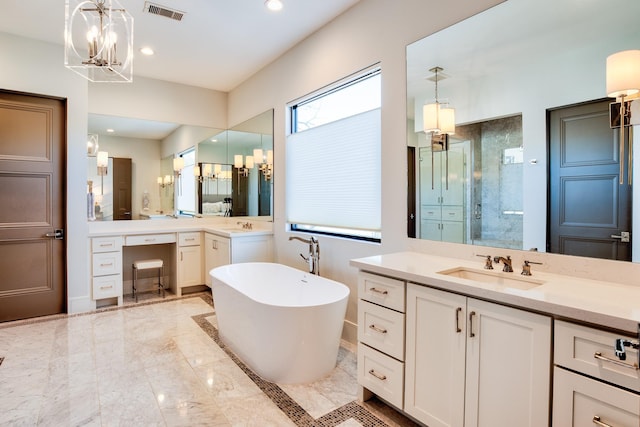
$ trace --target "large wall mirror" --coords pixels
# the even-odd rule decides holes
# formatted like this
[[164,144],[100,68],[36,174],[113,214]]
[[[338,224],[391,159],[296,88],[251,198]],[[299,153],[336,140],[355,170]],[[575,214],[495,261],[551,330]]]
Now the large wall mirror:
[[[193,208],[182,213],[189,215],[218,216],[261,216],[268,220],[272,216],[273,144],[273,110],[264,113],[228,130],[93,114],[89,115],[88,125],[89,135],[88,139],[87,180],[91,187],[96,220],[141,219],[165,218],[176,213],[186,198]],[[178,175],[174,169],[174,158],[182,156],[191,161]],[[98,168],[98,152],[107,152],[108,164],[105,169]],[[242,164],[233,164],[238,155],[242,157]],[[119,208],[128,198],[129,208]],[[128,176],[121,171],[128,168]],[[129,215],[117,215],[122,211]],[[164,155],[168,150],[174,154]],[[251,164],[246,164],[249,155]]]
[[[640,48],[640,28],[635,21],[640,13],[640,2],[629,0],[594,1],[556,0],[508,0],[486,11],[407,46],[407,95],[409,183],[408,233],[410,237],[527,250],[534,250],[617,259],[631,259],[631,244],[611,236],[630,229],[635,214],[629,198],[628,210],[612,200],[632,188],[630,184],[617,185],[619,130],[609,128],[609,103],[614,100],[606,98],[606,58],[615,52]],[[423,114],[423,105],[435,103],[437,97],[438,102],[455,110],[455,130],[446,144],[434,144]],[[556,173],[554,168],[583,165],[587,163],[614,165],[601,175],[599,189],[586,191],[571,183],[584,179]],[[563,241],[564,229],[554,226],[572,223],[580,224],[579,233]],[[594,134],[602,134],[608,145],[599,148],[589,142]],[[605,223],[604,237],[594,237],[595,222]],[[598,117],[598,129],[581,120],[585,117]],[[570,134],[582,135],[576,144],[568,142]],[[585,211],[600,216],[595,220],[586,218]],[[566,197],[559,203],[554,197]],[[554,142],[554,131],[560,142]]]

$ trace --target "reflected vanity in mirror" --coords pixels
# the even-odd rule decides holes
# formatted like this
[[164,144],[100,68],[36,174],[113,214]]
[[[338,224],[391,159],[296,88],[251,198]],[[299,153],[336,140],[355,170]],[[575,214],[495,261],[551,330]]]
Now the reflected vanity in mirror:
[[[591,190],[576,193],[571,183],[585,178],[571,175],[574,166],[586,160],[618,166],[618,130],[609,128],[608,112],[604,112],[606,129],[597,130],[606,139],[604,148],[588,149],[584,135],[572,145],[564,135],[572,131],[592,135],[576,114],[569,120],[570,113],[559,114],[560,149],[551,148],[554,115],[586,104],[615,102],[606,95],[606,60],[609,55],[623,50],[640,48],[640,34],[634,21],[640,10],[640,2],[621,1],[576,3],[569,0],[508,0],[488,10],[407,46],[407,98],[409,182],[408,233],[410,237],[495,247],[553,252],[624,260],[631,251],[620,245],[632,245],[615,238],[631,220],[633,208],[622,208],[610,193],[620,194],[624,188],[617,186],[618,177],[609,171],[597,177],[605,194]],[[429,115],[424,111],[436,104],[442,109],[440,120],[444,118],[444,110],[452,108],[455,112],[455,130],[442,123],[440,133],[449,135],[435,138]],[[582,217],[585,210],[574,207],[576,197],[599,207],[597,222],[604,225],[601,237],[592,233],[594,219]],[[575,234],[567,237],[553,227],[555,223],[573,226]],[[616,17],[615,31],[604,20],[613,13]],[[550,170],[557,164],[565,169],[564,175]]]

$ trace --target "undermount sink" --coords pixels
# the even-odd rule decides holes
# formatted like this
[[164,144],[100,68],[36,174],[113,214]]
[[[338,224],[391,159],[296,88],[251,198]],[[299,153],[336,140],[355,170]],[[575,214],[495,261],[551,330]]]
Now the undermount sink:
[[469,280],[476,282],[489,284],[509,288],[514,288],[524,290],[528,290],[543,284],[543,281],[530,278],[525,276],[515,275],[517,273],[507,273],[499,271],[485,270],[478,270],[462,267],[457,267],[452,269],[436,272],[439,274]]

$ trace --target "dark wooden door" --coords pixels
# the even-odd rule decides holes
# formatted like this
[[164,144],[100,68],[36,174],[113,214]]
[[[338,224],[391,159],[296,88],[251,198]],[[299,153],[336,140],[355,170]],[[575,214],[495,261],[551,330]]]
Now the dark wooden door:
[[263,170],[259,168],[259,186],[258,209],[258,216],[267,216],[271,215],[271,179],[267,180]]
[[113,188],[114,193],[113,197],[114,211],[114,220],[132,220],[132,162],[130,158],[113,158]]
[[66,311],[65,261],[66,251],[64,232],[66,218],[65,165],[66,140],[65,135],[66,105],[64,100],[0,91],[0,321],[7,321],[61,313]]
[[408,184],[407,215],[408,213],[407,222],[407,233],[408,237],[416,238],[416,190],[417,186],[416,179],[416,151],[415,147],[408,147],[407,155],[408,175]]
[[233,183],[232,186],[232,216],[248,216],[248,177],[238,172],[238,169],[234,167],[232,174]]
[[631,231],[631,187],[626,184],[619,185],[619,129],[611,129],[609,122],[609,101],[606,100],[554,110],[549,113],[549,222],[548,239],[550,252],[607,259],[631,260],[631,243],[625,243],[614,237]]

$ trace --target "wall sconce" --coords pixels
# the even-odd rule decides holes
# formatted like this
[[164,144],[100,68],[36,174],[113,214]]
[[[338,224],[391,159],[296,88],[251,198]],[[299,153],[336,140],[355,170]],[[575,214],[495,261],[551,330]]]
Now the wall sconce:
[[434,73],[434,76],[428,79],[435,82],[435,102],[430,104],[423,105],[423,120],[424,132],[431,135],[432,171],[432,190],[434,187],[434,152],[439,152],[444,151],[446,156],[446,166],[445,173],[446,189],[448,189],[448,163],[449,135],[455,134],[455,109],[448,107],[448,103],[441,103],[438,98],[438,81],[447,77],[438,74],[443,71],[443,68],[437,66],[428,70]]
[[[629,106],[631,99],[637,99],[640,91],[640,50],[626,50],[610,55],[606,61],[606,89],[608,97],[615,97],[617,101],[616,105],[612,104],[610,108],[610,124],[611,128],[620,127],[619,150],[620,167],[619,176],[619,184],[622,185],[624,181],[625,128],[631,125],[631,116]],[[632,159],[633,141],[630,133],[628,140],[628,178],[627,176],[628,185],[632,185]],[[613,110],[619,110],[619,114],[613,114]],[[612,108],[619,103],[619,108]]]
[[250,169],[254,168],[254,160],[253,156],[245,156],[245,163],[243,163],[243,155],[234,155],[234,167],[238,169],[238,174],[247,177]]
[[104,194],[104,178],[108,173],[108,152],[104,151],[98,151],[96,155],[97,167],[97,173],[101,178],[101,194]]
[[65,0],[65,55],[64,62],[65,66],[92,82],[132,82],[133,43],[133,18],[122,6],[117,0]]

